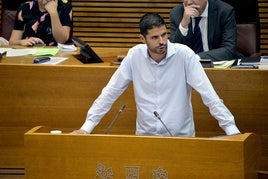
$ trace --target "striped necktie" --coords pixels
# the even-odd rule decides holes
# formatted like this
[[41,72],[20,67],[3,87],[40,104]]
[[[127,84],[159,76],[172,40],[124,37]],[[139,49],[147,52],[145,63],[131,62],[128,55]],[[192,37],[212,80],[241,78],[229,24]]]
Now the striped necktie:
[[201,31],[199,25],[199,23],[202,17],[196,17],[195,20],[194,32],[193,37],[193,49],[195,53],[198,53],[203,52],[203,47],[202,38]]

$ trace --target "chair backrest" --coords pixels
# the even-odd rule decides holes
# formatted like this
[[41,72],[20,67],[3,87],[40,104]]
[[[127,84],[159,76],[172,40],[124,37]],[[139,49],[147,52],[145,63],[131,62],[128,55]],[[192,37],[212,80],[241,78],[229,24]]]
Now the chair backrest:
[[241,53],[245,56],[253,56],[258,54],[260,49],[260,42],[258,36],[259,38],[260,32],[260,27],[258,7],[258,1],[254,0],[222,0],[232,5],[235,9],[236,14],[237,32],[237,51]]
[[2,17],[1,32],[1,36],[8,40],[9,40],[10,37],[12,32],[15,18],[17,9],[21,3],[22,3],[28,0],[2,0]]
[[11,35],[11,33],[13,29],[14,21],[16,14],[16,10],[3,10],[2,13],[2,18],[3,16],[1,27],[1,36],[8,40],[9,40],[9,39]]
[[251,56],[257,53],[258,53],[259,49],[258,48],[257,35],[256,37],[257,31],[257,25],[253,23],[249,24],[237,24],[237,51],[241,53],[245,56]]

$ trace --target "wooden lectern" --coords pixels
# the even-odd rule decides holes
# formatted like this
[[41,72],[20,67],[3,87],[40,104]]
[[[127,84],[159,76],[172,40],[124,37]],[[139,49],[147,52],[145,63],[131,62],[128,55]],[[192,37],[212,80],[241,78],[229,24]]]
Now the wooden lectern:
[[84,135],[70,134],[69,131],[64,131],[60,134],[53,134],[49,132],[52,130],[46,127],[38,126],[25,133],[24,137],[25,153],[25,174],[26,178],[62,178],[119,179],[125,178],[128,179],[156,179],[199,178],[214,179],[224,178],[228,179],[233,178],[237,179],[252,178],[257,178],[259,164],[260,146],[260,140],[255,134],[249,133],[233,136],[222,136],[210,138],[172,137],[151,136],[88,134]]

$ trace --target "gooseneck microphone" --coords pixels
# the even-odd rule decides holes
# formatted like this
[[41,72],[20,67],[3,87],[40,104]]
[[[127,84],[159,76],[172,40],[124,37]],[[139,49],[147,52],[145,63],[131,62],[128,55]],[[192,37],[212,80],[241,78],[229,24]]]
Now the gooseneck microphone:
[[124,103],[120,108],[116,115],[106,130],[105,134],[108,134],[111,128],[114,124],[123,110],[124,110],[126,106]]
[[154,112],[155,117],[159,120],[168,132],[170,135],[171,136],[173,136],[169,130],[161,119],[160,115],[155,111]]

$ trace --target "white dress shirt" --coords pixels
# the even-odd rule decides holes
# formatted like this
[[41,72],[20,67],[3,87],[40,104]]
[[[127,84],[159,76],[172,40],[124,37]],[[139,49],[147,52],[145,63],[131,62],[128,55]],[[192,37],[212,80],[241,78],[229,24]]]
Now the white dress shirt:
[[158,64],[148,55],[147,45],[143,44],[136,45],[135,47],[131,48],[119,67],[113,75],[109,82],[100,95],[95,101],[88,112],[86,120],[81,128],[90,133],[99,122],[104,115],[108,112],[114,102],[125,90],[131,81],[133,81],[133,85],[137,110],[136,131],[136,135],[164,135],[169,136],[168,132],[162,124],[154,115],[154,110],[160,115],[162,120],[170,131],[175,136],[195,136],[195,130],[193,118],[193,114],[191,100],[191,94],[192,88],[199,92],[205,105],[209,107],[211,115],[217,119],[220,126],[228,135],[239,133],[239,131],[235,124],[233,116],[223,103],[214,90],[204,70],[199,61],[201,59],[191,49],[184,45],[167,42],[167,57]]

